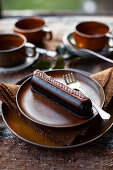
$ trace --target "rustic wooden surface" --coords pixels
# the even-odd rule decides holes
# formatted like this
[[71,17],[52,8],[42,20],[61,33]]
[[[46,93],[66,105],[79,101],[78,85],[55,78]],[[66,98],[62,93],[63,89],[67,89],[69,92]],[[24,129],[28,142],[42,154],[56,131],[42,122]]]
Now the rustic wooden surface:
[[[20,169],[25,170],[34,169],[56,169],[60,170],[65,169],[78,169],[82,170],[87,169],[94,169],[98,170],[102,169],[106,170],[107,169],[113,169],[113,128],[110,129],[105,135],[94,142],[85,146],[68,150],[62,151],[64,150],[53,150],[41,148],[35,146],[27,143],[14,136],[7,128],[4,123],[2,119],[0,113],[0,170],[14,169]],[[62,44],[62,37],[66,31],[73,31],[75,23],[85,20],[93,20],[104,21],[111,25],[112,25],[113,21],[113,17],[104,17],[106,16],[98,17],[99,16],[93,17],[84,17],[72,16],[68,17],[45,17],[45,19],[51,28],[53,32],[53,40],[50,42],[45,42],[47,49],[55,50],[57,45]],[[79,64],[74,67],[93,73],[103,70],[112,66],[112,65],[103,61],[98,60],[93,62],[91,66],[87,63],[83,64]],[[18,73],[10,74],[0,74],[0,81],[7,83],[15,83],[26,76],[32,73],[34,69],[32,67]],[[7,33],[12,32],[13,25],[18,18],[4,19],[0,20],[0,33]],[[68,59],[64,62],[68,63]]]

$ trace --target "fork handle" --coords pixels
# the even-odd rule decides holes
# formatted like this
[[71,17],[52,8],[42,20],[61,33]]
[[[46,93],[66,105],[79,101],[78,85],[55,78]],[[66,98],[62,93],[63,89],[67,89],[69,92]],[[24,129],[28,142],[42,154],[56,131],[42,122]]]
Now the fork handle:
[[[102,119],[110,119],[111,115],[105,111],[100,107],[98,106],[90,99],[92,103],[92,104],[96,110],[97,110],[99,114]],[[84,90],[79,87],[79,90],[85,95],[89,98],[85,92],[83,91]]]
[[102,119],[110,119],[111,115],[102,109],[98,106],[92,101],[92,104],[98,112]]

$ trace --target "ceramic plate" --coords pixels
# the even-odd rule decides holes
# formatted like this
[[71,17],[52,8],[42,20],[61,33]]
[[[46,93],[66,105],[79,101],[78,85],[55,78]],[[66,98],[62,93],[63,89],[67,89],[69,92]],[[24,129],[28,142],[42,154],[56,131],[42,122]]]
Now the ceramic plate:
[[[109,130],[112,125],[113,119],[113,106],[112,108],[113,103],[111,103],[111,107],[109,109],[109,113],[111,114],[111,118],[108,120],[103,120],[99,117],[98,116],[98,120],[92,124],[85,135],[85,136],[80,137],[80,136],[76,138],[76,139],[71,146],[59,146],[47,139],[42,136],[36,131],[27,125],[27,123],[20,118],[17,114],[10,111],[5,104],[2,104],[2,115],[3,119],[8,127],[12,132],[14,134],[23,140],[29,143],[42,147],[56,149],[64,149],[76,147],[84,145],[89,143],[95,140],[101,136],[106,132]],[[57,78],[62,80],[62,76],[65,72],[69,72],[73,70],[56,70],[58,71],[47,72],[53,75]],[[103,98],[101,92],[99,92],[100,94],[100,96],[97,103],[101,105],[103,104],[102,99]],[[22,80],[17,84],[22,84],[26,79],[26,78]],[[97,86],[97,91],[99,90]],[[77,71],[75,71],[75,75]],[[93,83],[96,81],[92,82]],[[84,73],[83,71],[82,73]],[[95,85],[96,87],[96,84]],[[101,91],[101,88],[100,89]]]
[[[96,57],[86,52],[78,51],[72,46],[77,46],[77,45],[74,39],[73,34],[74,33],[66,33],[63,37],[63,43],[67,50],[71,53],[75,55],[77,55],[83,57],[84,56],[89,57],[93,56],[94,57]],[[107,58],[107,56],[111,56],[113,53],[113,48],[110,48],[107,46],[105,47],[100,51],[97,52],[99,53],[106,56]]]
[[[98,120],[92,124],[85,135],[85,136],[80,137],[80,136],[77,138],[76,139],[71,146],[61,146],[57,145],[46,138],[42,136],[36,131],[27,125],[27,123],[20,118],[16,113],[10,111],[5,104],[2,104],[2,116],[4,121],[8,127],[12,132],[14,134],[23,140],[29,143],[42,147],[56,149],[64,149],[76,147],[84,145],[89,143],[95,140],[101,136],[106,132],[109,130],[112,125],[113,119],[113,109],[112,105],[113,103],[111,103],[111,107],[109,109],[109,113],[111,114],[111,118],[108,120],[103,120],[99,117],[98,116]],[[72,71],[72,70],[58,70],[54,71],[48,72],[58,79],[62,80],[62,76],[64,73]],[[103,97],[101,92],[98,93],[100,93],[100,97],[98,97],[98,105],[100,104],[102,107],[103,103]],[[26,78],[22,80],[17,84],[22,84],[26,79]],[[101,91],[101,86],[99,89],[97,84],[97,90]],[[73,70],[75,73],[80,71]],[[96,81],[92,82],[93,83]],[[95,86],[96,88],[96,83]],[[84,73],[83,71],[82,73]]]
[[[95,117],[97,114],[97,112],[95,110],[92,117],[88,119],[82,119],[78,118],[67,111],[46,98],[36,93],[31,90],[31,78],[30,78],[25,81],[24,82],[19,89],[17,95],[17,104],[23,115],[27,118],[34,122],[45,126],[61,128],[65,128],[70,127],[83,125],[83,124],[88,122],[95,118]],[[67,70],[62,71],[58,70],[59,71],[53,71],[47,72],[48,75],[65,84],[63,77],[65,74],[73,72],[73,73],[77,80],[81,85],[82,88],[86,93],[97,105],[102,107],[102,106],[104,102],[104,93],[100,85],[93,79],[88,75],[80,71],[76,70],[66,71]]]
[[39,56],[39,52],[38,54],[37,52],[35,57],[27,57],[24,63],[21,64],[16,66],[10,67],[0,67],[0,73],[4,74],[11,73],[15,73],[23,70],[29,67],[36,62]]

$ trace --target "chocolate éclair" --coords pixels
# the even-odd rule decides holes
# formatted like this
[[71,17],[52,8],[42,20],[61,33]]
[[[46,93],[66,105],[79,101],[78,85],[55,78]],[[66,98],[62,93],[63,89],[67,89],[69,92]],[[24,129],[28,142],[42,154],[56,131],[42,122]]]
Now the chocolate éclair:
[[67,110],[74,115],[80,118],[88,118],[92,116],[93,115],[92,108],[92,103],[90,99],[78,90],[72,89],[66,85],[56,80],[50,76],[49,76],[45,73],[44,72],[37,69],[38,70],[35,70],[33,75],[31,79],[31,84],[32,88],[31,88],[33,92],[35,92],[47,98],[53,102],[61,107],[62,107]]

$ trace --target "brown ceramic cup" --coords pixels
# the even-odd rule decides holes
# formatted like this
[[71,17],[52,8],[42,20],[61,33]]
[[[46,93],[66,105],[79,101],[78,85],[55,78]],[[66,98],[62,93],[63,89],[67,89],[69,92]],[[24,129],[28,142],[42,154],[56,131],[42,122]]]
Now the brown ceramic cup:
[[38,44],[43,43],[41,42],[45,39],[51,40],[52,38],[52,33],[50,29],[49,28],[48,26],[47,28],[45,21],[43,19],[36,17],[26,17],[28,18],[24,18],[17,21],[14,26],[13,31],[17,33],[21,33],[22,34],[27,38],[28,42],[30,42],[34,44]]
[[78,24],[77,25],[75,28],[74,34],[74,38],[77,44],[80,48],[85,48],[96,51],[101,50],[103,47],[104,49],[105,44],[107,44],[109,39],[108,35],[109,31],[109,26],[103,23],[94,21],[84,21],[86,22],[82,22]]
[[27,45],[27,41],[25,37],[23,35],[19,34],[0,34],[0,67],[9,67],[18,65],[24,62],[25,62],[26,57],[34,57],[36,54],[36,48],[33,44],[29,45]]

